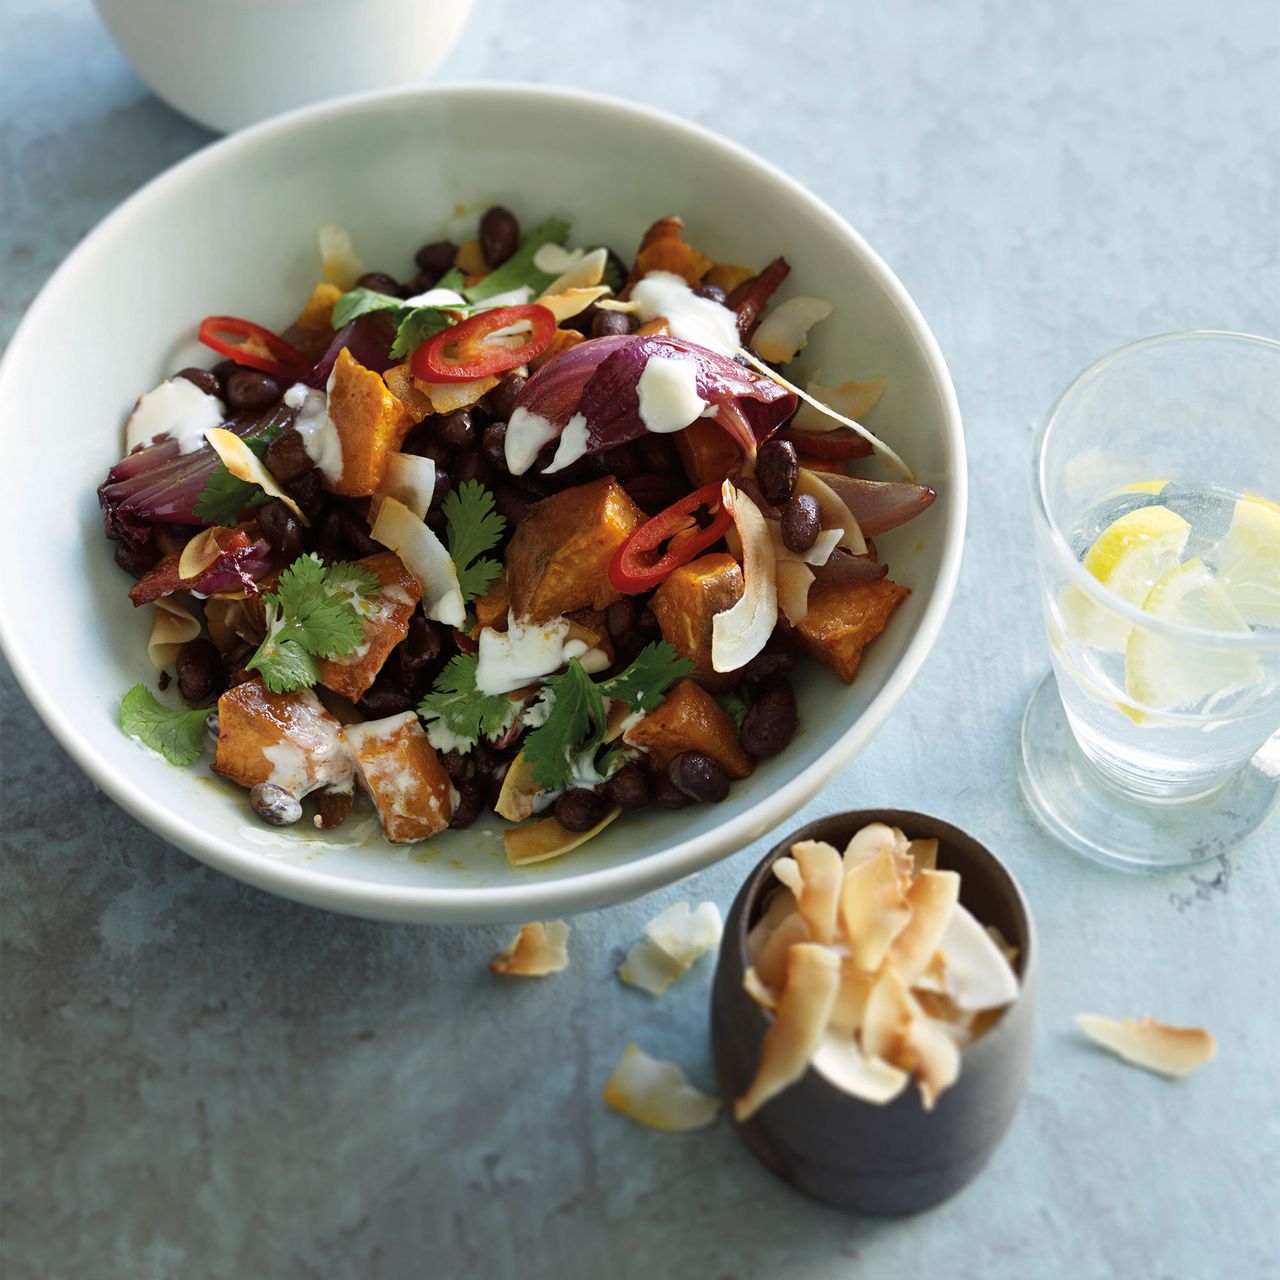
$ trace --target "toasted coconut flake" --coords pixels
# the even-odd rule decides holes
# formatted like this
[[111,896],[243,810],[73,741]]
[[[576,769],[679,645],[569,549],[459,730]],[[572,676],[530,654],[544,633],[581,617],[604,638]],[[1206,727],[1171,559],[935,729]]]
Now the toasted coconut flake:
[[850,870],[872,860],[882,852],[887,851],[892,855],[896,854],[897,840],[893,829],[882,823],[871,823],[859,830],[850,840],[843,854],[846,871]]
[[601,284],[585,288],[571,288],[549,295],[545,294],[538,299],[538,304],[552,312],[558,324],[578,315],[594,302],[603,297],[610,292],[609,287]]
[[[879,400],[887,383],[883,377],[864,381],[849,380],[837,387],[824,387],[811,380],[805,388],[810,397],[847,418],[859,419],[873,408]],[[840,424],[825,413],[814,407],[810,401],[801,403],[791,425],[795,430],[816,433],[824,433],[838,428]]]
[[840,976],[839,957],[830,948],[814,943],[799,942],[793,945],[788,952],[786,985],[779,999],[773,1022],[764,1036],[759,1067],[745,1094],[734,1103],[734,1115],[740,1121],[746,1120],[770,1099],[803,1075],[826,1027],[839,988]]
[[730,481],[724,480],[721,491],[721,502],[732,517],[742,547],[743,593],[734,605],[714,615],[712,622],[712,668],[718,672],[736,671],[760,652],[773,634],[777,621],[776,557],[766,523],[756,504]]
[[666,909],[644,926],[644,931],[649,940],[663,951],[684,969],[688,969],[703,955],[719,946],[723,933],[723,924],[719,910],[714,902],[704,901],[693,911],[687,902],[676,903]]
[[1160,1022],[1148,1016],[1137,1019],[1130,1018],[1118,1021],[1094,1014],[1081,1014],[1076,1017],[1077,1024],[1088,1039],[1132,1064],[1165,1076],[1184,1076],[1214,1059],[1217,1051],[1215,1038],[1207,1029],[1196,1027],[1178,1027]]
[[736,264],[714,262],[705,276],[704,282],[715,285],[723,290],[727,295],[733,292],[738,286],[755,277],[757,272],[752,268]]
[[913,875],[918,875],[924,871],[931,871],[936,869],[939,843],[938,839],[917,839],[909,842],[907,851],[911,859]]
[[816,577],[811,570],[802,560],[778,556],[776,567],[778,607],[792,625],[797,624],[807,616],[809,591]]
[[902,887],[893,855],[885,848],[875,858],[854,867],[846,873],[840,896],[840,915],[847,941],[861,970],[872,972],[879,968],[894,940],[910,920],[911,910]]
[[835,490],[822,479],[817,473],[806,467],[800,467],[795,492],[812,496],[819,505],[823,529],[837,529],[841,531],[836,545],[845,547],[855,556],[866,555],[867,545],[857,521],[848,506]]
[[394,498],[388,497],[381,502],[370,536],[397,554],[422,588],[422,609],[427,617],[454,627],[462,627],[465,622],[465,611],[454,562],[448,551],[433,531],[406,506]]
[[218,541],[217,535],[224,530],[218,526],[213,526],[202,530],[187,542],[180,556],[178,566],[178,574],[180,578],[190,580],[197,577],[217,561],[223,553]]
[[413,383],[415,389],[426,396],[434,413],[444,415],[475,404],[497,384],[499,380],[496,375],[467,381],[447,383],[430,382],[414,378]]
[[534,922],[523,925],[509,946],[491,962],[490,968],[495,973],[511,976],[538,977],[565,970],[568,966],[567,943],[570,927],[562,919],[547,922]]
[[[587,253],[577,250],[571,254],[563,253],[558,269],[560,273],[546,288],[538,301],[542,305],[546,305],[545,299],[549,296],[561,295],[571,290],[592,288],[601,284],[607,263],[608,253],[603,247]],[[549,274],[556,268],[539,266],[539,270],[547,270]],[[538,253],[542,254],[551,246],[543,246]],[[609,293],[607,286],[602,292]],[[535,265],[539,264],[535,254]]]
[[820,841],[801,841],[792,846],[791,852],[800,873],[802,885],[798,898],[798,911],[807,924],[814,942],[830,944],[835,936],[839,898],[843,881],[844,869],[840,853],[830,844]]
[[840,985],[830,1019],[830,1025],[846,1031],[851,1034],[861,1028],[865,1015],[866,1005],[876,981],[876,975],[861,970],[851,955],[841,954],[840,959]]
[[935,951],[922,974],[918,975],[912,985],[914,990],[932,992],[945,995],[949,990],[946,961],[942,951]]
[[621,300],[609,297],[602,297],[597,301],[596,305],[599,310],[614,311],[627,314],[634,314],[640,310],[639,304],[628,300]]
[[553,816],[503,832],[503,842],[508,862],[512,865],[521,866],[555,858],[583,844],[599,833],[619,816],[621,809],[615,807],[595,826],[584,832],[573,832],[562,826]]
[[618,971],[618,976],[623,982],[643,990],[656,997],[661,995],[675,982],[688,973],[688,966],[682,964],[649,939],[644,939],[631,947]]
[[739,348],[738,353],[761,373],[793,393],[820,413],[853,430],[870,444],[883,461],[907,480],[914,481],[914,474],[897,453],[858,422],[839,413],[829,406],[824,405],[808,393],[791,383],[775,370],[744,348]]
[[364,264],[356,253],[349,233],[342,226],[328,225],[318,229],[318,240],[325,280],[345,291],[353,288],[358,278],[365,273]]
[[925,971],[934,955],[938,950],[952,912],[958,901],[960,876],[954,871],[922,871],[915,878],[907,894],[907,902],[911,913],[909,921],[895,939],[889,951],[888,959],[908,986],[912,986]]
[[779,886],[769,895],[764,912],[748,932],[746,942],[746,950],[748,959],[751,964],[755,963],[763,946],[771,934],[784,919],[794,913],[796,905],[796,898],[792,891],[784,886]]
[[938,1097],[955,1082],[959,1075],[961,1045],[957,1041],[954,1028],[932,1020],[922,1014],[912,1024],[910,1049],[913,1059],[913,1069],[917,1079],[923,1106],[926,1111],[932,1110]]
[[916,1074],[925,1110],[931,1110],[938,1096],[958,1078],[960,1063],[959,1049],[942,1028],[931,1021],[893,968],[887,966],[879,976],[867,1004],[861,1037],[863,1053]]
[[748,966],[744,972],[743,983],[743,988],[747,995],[759,1005],[768,1010],[776,1009],[777,998],[772,990],[766,986],[753,966]]
[[963,905],[957,904],[951,914],[939,945],[947,966],[947,992],[960,1008],[973,1011],[1007,1005],[1017,998],[1018,981],[1005,956],[982,927]]
[[381,498],[390,497],[397,500],[421,520],[425,520],[434,492],[436,480],[436,468],[433,459],[410,454],[394,453],[388,459],[379,490],[380,498],[374,499],[380,507]]
[[464,241],[459,247],[455,257],[455,266],[467,277],[483,278],[490,270],[479,239]]
[[652,1058],[634,1044],[629,1043],[604,1089],[603,1099],[618,1112],[643,1125],[666,1132],[683,1132],[705,1127],[715,1121],[721,1104],[719,1099],[703,1093],[694,1087],[678,1064]]
[[229,472],[242,481],[259,486],[268,496],[282,500],[305,527],[311,523],[291,496],[280,487],[271,473],[239,436],[224,428],[210,428],[205,433],[205,437]]
[[809,328],[831,315],[834,309],[826,300],[814,297],[798,296],[789,299],[771,308],[757,327],[752,338],[752,345],[763,359],[772,363],[788,363],[806,346]]
[[494,809],[498,815],[512,822],[521,822],[532,816],[536,799],[544,790],[533,777],[532,767],[521,751],[513,760],[507,770]]
[[803,891],[803,879],[798,863],[794,857],[784,855],[775,860],[772,866],[772,872],[779,882],[788,889],[798,899]]
[[886,1105],[900,1095],[907,1086],[911,1078],[908,1073],[877,1058],[866,1058],[850,1036],[829,1030],[823,1033],[811,1064],[815,1070],[842,1091],[874,1105]]
[[1011,967],[1015,965],[1020,954],[1019,948],[1009,942],[997,926],[988,924],[984,927],[986,932],[996,946],[1005,956]]
[[174,662],[182,646],[200,634],[202,624],[184,607],[166,596],[155,600],[152,630],[147,645],[148,657],[156,670],[162,671]]
[[755,963],[758,973],[767,986],[776,991],[781,991],[786,983],[788,956],[792,945],[810,941],[808,926],[798,914],[788,915],[767,938]]

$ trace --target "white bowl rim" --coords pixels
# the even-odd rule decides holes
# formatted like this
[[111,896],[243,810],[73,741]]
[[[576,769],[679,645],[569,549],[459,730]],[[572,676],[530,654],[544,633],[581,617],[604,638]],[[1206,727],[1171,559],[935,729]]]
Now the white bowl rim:
[[644,858],[569,878],[498,887],[440,888],[357,881],[261,856],[170,811],[95,752],[72,719],[60,709],[55,691],[43,684],[17,642],[9,612],[18,603],[12,593],[0,593],[0,644],[20,685],[55,738],[96,785],[153,832],[212,867],[256,887],[313,906],[375,919],[429,923],[487,923],[499,919],[536,919],[544,908],[568,914],[636,897],[683,878],[755,840],[762,813],[773,812],[783,822],[871,740],[906,691],[938,638],[958,582],[967,514],[967,466],[960,410],[952,379],[933,334],[906,289],[870,245],[826,203],[780,169],[739,144],[663,110],[608,95],[557,86],[475,81],[363,92],[300,107],[216,140],[154,177],[96,224],[45,282],[14,333],[0,363],[0,405],[12,370],[21,362],[29,333],[36,327],[63,276],[73,273],[95,243],[153,196],[235,151],[292,131],[298,125],[428,98],[509,97],[515,110],[521,98],[555,99],[632,117],[689,136],[766,172],[858,252],[873,277],[910,323],[943,402],[953,478],[939,576],[914,634],[883,687],[832,747],[777,790],[711,832],[675,844]]

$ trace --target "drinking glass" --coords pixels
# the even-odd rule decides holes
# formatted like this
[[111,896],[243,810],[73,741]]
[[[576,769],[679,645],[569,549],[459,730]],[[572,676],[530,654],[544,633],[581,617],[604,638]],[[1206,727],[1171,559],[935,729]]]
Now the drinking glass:
[[1242,334],[1201,332],[1159,336],[1122,348],[1092,365],[1067,388],[1040,428],[1032,469],[1035,548],[1053,668],[1032,695],[1022,725],[1021,784],[1028,803],[1045,827],[1076,850],[1105,863],[1131,869],[1179,866],[1227,853],[1264,821],[1280,790],[1280,500],[1280,342]]

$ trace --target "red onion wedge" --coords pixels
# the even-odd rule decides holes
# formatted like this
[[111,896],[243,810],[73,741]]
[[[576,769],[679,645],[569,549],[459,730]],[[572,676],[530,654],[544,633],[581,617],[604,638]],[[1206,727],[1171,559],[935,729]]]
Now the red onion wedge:
[[906,523],[927,509],[935,501],[936,493],[929,487],[907,482],[885,482],[829,473],[823,477],[828,486],[843,500],[864,534],[874,536]]
[[269,544],[261,537],[252,535],[243,527],[219,530],[214,533],[220,553],[204,570],[191,579],[184,579],[179,572],[181,551],[166,556],[140,579],[129,592],[130,598],[136,607],[180,591],[193,592],[205,597],[220,592],[244,592],[250,595],[258,594],[257,581],[273,569]]
[[876,581],[887,575],[888,565],[877,562],[871,555],[855,556],[846,549],[838,547],[823,564],[810,566],[815,580],[821,586],[857,586]]

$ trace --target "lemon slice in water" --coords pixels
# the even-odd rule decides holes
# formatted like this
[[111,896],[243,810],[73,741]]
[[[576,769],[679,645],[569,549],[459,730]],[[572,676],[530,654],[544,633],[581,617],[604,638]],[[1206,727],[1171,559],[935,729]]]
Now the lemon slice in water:
[[[1134,702],[1156,711],[1211,709],[1214,704],[1253,680],[1258,673],[1255,656],[1175,637],[1166,637],[1141,626],[1133,627],[1126,646],[1126,691]],[[1179,625],[1217,632],[1248,633],[1250,629],[1221,582],[1200,558],[1192,558],[1159,578],[1142,604],[1145,613]],[[1142,713],[1122,708],[1137,721]]]
[[[1155,584],[1179,563],[1192,529],[1186,520],[1163,505],[1150,505],[1129,512],[1113,521],[1096,540],[1084,557],[1083,566],[1111,592],[1131,604],[1141,608]],[[1124,652],[1131,626],[1125,619],[1088,599],[1080,590],[1068,587],[1063,598],[1063,613],[1070,637],[1093,647],[1112,652]]]
[[1256,495],[1246,495],[1236,502],[1230,526],[1219,547],[1217,557],[1219,577],[1229,598],[1244,619],[1252,625],[1280,629],[1280,506]]

